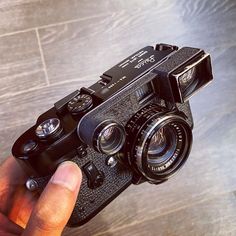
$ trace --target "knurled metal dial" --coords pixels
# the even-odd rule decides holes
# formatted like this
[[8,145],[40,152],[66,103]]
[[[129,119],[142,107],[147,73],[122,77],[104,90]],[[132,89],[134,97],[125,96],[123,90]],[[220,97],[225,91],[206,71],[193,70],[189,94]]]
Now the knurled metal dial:
[[78,114],[87,110],[91,107],[93,103],[92,98],[90,95],[84,94],[80,94],[78,95],[72,99],[70,101],[68,104],[68,110],[74,115]]

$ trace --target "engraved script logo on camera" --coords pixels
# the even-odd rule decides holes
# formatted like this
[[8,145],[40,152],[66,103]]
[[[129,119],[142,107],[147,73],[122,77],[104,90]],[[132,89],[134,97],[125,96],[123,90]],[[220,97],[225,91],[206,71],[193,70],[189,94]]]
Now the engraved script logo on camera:
[[149,63],[154,63],[155,61],[154,55],[151,55],[150,57],[144,60],[142,58],[141,61],[133,68],[139,69],[143,66]]

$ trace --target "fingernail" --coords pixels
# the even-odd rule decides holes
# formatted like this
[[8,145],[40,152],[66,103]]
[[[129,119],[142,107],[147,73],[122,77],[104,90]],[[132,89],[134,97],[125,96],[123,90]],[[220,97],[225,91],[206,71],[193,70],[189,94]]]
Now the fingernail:
[[68,161],[66,161],[59,165],[59,166],[54,174],[51,179],[50,182],[67,188],[72,191],[75,191],[80,186],[81,178],[81,172],[79,168],[75,163]]

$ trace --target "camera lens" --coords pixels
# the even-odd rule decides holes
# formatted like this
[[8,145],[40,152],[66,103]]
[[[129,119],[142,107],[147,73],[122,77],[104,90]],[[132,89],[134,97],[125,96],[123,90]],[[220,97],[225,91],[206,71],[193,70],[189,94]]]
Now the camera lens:
[[127,129],[127,143],[126,150],[130,165],[132,166],[146,178],[152,182],[159,182],[167,179],[170,177],[183,166],[189,154],[192,141],[192,132],[190,127],[184,118],[178,113],[163,111],[161,111],[159,107],[152,106],[152,107],[142,109],[131,118],[126,127]]
[[100,124],[95,131],[94,142],[96,149],[100,152],[105,154],[112,155],[118,152],[122,147],[125,141],[125,131],[122,125],[119,124],[113,121],[105,121]]

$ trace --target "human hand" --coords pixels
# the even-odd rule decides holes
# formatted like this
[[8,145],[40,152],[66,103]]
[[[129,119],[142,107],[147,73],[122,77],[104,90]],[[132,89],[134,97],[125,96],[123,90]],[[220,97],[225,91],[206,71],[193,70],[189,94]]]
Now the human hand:
[[28,178],[13,157],[9,157],[0,167],[0,235],[9,236],[23,235],[24,236],[43,236],[41,235],[54,236],[60,235],[68,221],[74,207],[75,203],[80,187],[82,176],[80,169],[75,163],[68,161],[65,162],[60,165],[52,177],[39,198],[36,193],[29,192],[25,187],[25,183]]

